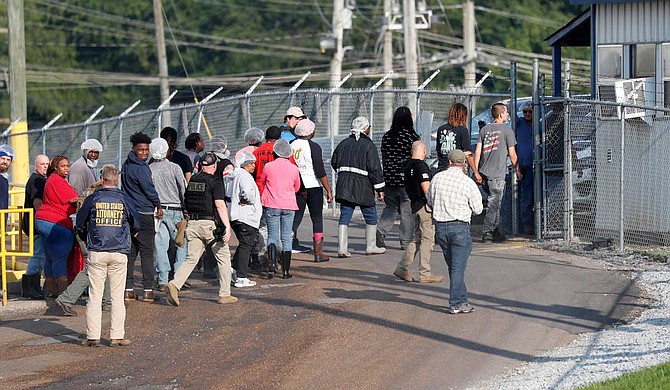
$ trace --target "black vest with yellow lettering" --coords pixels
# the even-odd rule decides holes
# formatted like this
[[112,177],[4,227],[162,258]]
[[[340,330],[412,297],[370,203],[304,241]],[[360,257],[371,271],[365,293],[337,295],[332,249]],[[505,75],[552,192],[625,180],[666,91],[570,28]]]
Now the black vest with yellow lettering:
[[185,192],[185,200],[184,205],[191,218],[195,220],[200,219],[204,219],[215,220],[215,207],[212,192],[213,183],[215,179],[213,175],[203,172],[201,172],[193,176],[192,176]]

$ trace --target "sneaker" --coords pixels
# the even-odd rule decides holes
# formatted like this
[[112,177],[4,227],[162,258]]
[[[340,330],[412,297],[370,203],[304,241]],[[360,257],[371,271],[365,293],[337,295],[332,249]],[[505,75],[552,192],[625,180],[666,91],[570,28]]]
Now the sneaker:
[[493,241],[493,234],[490,232],[487,232],[483,233],[481,240],[482,243],[491,242]]
[[179,306],[179,291],[175,285],[171,282],[169,282],[166,286],[166,298],[169,304],[173,305],[174,306]]
[[430,275],[426,276],[420,276],[419,278],[419,282],[422,283],[439,283],[443,281],[444,280],[444,276],[438,275]]
[[218,298],[218,302],[219,304],[223,304],[234,303],[238,301],[238,298],[237,298],[233,296],[219,296]]
[[406,271],[399,271],[397,270],[392,274],[403,280],[407,282],[412,282],[414,281],[413,277],[410,272]]
[[252,281],[247,278],[244,278],[238,277],[234,284],[235,287],[239,288],[256,286],[257,283],[254,281]]
[[132,289],[126,289],[124,293],[124,301],[129,302],[134,301],[136,300],[136,296],[134,290]]
[[470,303],[467,303],[454,307],[451,306],[447,309],[450,314],[467,313],[474,311],[474,307],[469,304]]
[[311,252],[311,248],[301,245],[299,242],[297,243],[294,242],[292,246],[292,252],[293,254],[302,253],[307,253]]
[[62,311],[64,316],[77,316],[78,313],[69,305],[62,302],[57,298],[55,302],[57,305]]
[[111,347],[124,346],[129,346],[131,343],[131,341],[126,339],[111,339],[110,342],[109,346]]
[[141,300],[143,302],[147,302],[151,303],[155,301],[156,297],[154,291],[152,290],[144,290],[143,293]]

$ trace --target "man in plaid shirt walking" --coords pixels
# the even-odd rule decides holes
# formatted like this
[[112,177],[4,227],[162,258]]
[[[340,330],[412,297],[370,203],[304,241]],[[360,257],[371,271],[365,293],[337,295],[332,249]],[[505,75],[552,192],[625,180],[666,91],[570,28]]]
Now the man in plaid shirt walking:
[[465,269],[472,249],[472,241],[470,233],[470,222],[472,214],[478,215],[483,211],[482,197],[476,184],[463,172],[463,168],[466,164],[466,157],[463,151],[456,149],[448,153],[449,168],[437,174],[432,180],[429,188],[427,201],[433,212],[433,217],[436,223],[436,240],[442,249],[445,260],[448,266],[450,285],[449,314],[470,313],[474,309],[468,302],[467,291],[464,278]]

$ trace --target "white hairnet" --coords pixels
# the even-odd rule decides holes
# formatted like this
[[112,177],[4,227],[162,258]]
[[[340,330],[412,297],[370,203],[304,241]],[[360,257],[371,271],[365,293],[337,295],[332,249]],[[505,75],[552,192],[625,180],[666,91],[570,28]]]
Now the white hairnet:
[[255,127],[250,127],[252,128],[247,129],[244,134],[244,140],[247,144],[251,145],[254,145],[262,142],[265,136],[264,132],[259,128]]
[[280,140],[275,141],[273,148],[274,153],[281,157],[287,158],[291,156],[292,152],[292,151],[291,147],[287,141],[283,139],[278,139]]
[[156,160],[161,160],[166,158],[169,147],[167,141],[162,138],[154,138],[149,145],[150,156]]
[[256,161],[256,157],[251,152],[247,151],[240,151],[235,158],[235,167],[242,168],[248,164]]
[[103,151],[103,147],[101,143],[98,140],[94,139],[86,139],[81,145],[81,150],[88,152],[89,151],[94,151],[101,152]]
[[360,117],[355,118],[352,123],[352,127],[350,131],[350,133],[355,135],[356,140],[358,140],[360,136],[361,133],[366,131],[370,126],[369,122],[367,118],[362,116],[358,116]]
[[210,141],[211,147],[211,151],[221,158],[227,158],[230,156],[230,152],[228,149],[227,141],[225,137],[221,136],[213,136]]
[[305,118],[300,121],[296,126],[294,131],[296,135],[300,137],[304,136],[308,136],[314,132],[315,127],[315,123],[309,119]]

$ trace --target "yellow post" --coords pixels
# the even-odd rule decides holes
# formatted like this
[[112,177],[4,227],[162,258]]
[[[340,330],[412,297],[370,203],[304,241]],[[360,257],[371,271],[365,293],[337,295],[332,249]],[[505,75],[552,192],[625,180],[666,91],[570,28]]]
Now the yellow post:
[[7,284],[6,261],[6,244],[5,240],[6,236],[6,228],[5,223],[6,215],[8,215],[1,211],[0,212],[0,263],[2,278],[2,306],[7,306]]
[[[28,124],[26,120],[21,120],[12,127],[11,134],[9,141],[14,151],[15,155],[10,168],[11,170],[11,182],[25,184],[28,180],[30,173],[30,164],[31,166],[29,151]],[[24,196],[20,195],[17,198],[17,207],[23,207]]]

